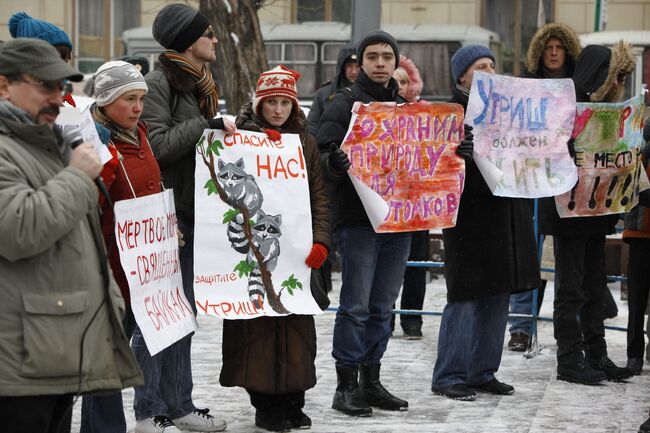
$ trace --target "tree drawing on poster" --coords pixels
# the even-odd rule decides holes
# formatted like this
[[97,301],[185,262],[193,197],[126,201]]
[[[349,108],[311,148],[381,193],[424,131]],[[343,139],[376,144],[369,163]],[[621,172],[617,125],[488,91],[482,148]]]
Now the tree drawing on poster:
[[570,190],[577,181],[577,171],[567,147],[573,125],[576,104],[574,87],[572,79],[525,79],[478,72],[474,74],[466,115],[468,124],[473,125],[474,145],[474,159],[492,193],[496,196],[530,198],[555,196]]
[[[275,142],[262,134],[243,131],[224,137],[221,131],[206,131],[197,145],[197,177],[196,192],[197,221],[204,221],[199,216],[208,213],[207,217],[213,220],[217,211],[220,224],[198,222],[195,234],[195,269],[195,288],[209,288],[197,291],[197,305],[203,312],[227,318],[248,318],[267,314],[265,304],[277,315],[296,313],[296,307],[288,308],[283,293],[292,298],[303,292],[307,293],[309,273],[304,261],[311,244],[311,227],[309,223],[309,236],[294,228],[297,217],[311,221],[306,173],[302,149],[297,137],[292,141],[283,136],[283,140]],[[294,180],[302,181],[300,185],[289,186],[298,192],[286,194],[279,185],[283,181],[287,184]],[[308,299],[305,310],[298,307],[298,312],[316,313]],[[286,206],[292,202],[286,198],[295,196],[303,204]],[[276,210],[285,208],[298,211],[287,216]],[[280,267],[281,280],[274,279],[273,275]],[[214,284],[221,285],[216,292],[208,289]],[[304,239],[296,243],[294,232]],[[215,261],[206,261],[206,256],[214,256]],[[200,178],[206,170],[207,180]],[[220,271],[214,275],[207,272],[216,270]],[[235,289],[229,287],[229,283],[235,283]],[[242,300],[242,289],[247,292]],[[295,263],[300,256],[303,262]],[[292,251],[285,254],[287,247]],[[204,168],[198,166],[199,161]]]
[[555,198],[557,211],[561,217],[591,216],[629,212],[638,202],[638,193],[650,187],[643,165],[640,159],[643,143],[644,105],[642,95],[620,103],[579,103],[577,107],[573,135],[575,139],[575,163],[578,167],[579,181],[570,191]]
[[398,232],[450,227],[455,224],[460,196],[464,183],[464,160],[454,153],[464,133],[463,108],[456,104],[422,102],[398,105],[390,102],[355,103],[349,130],[341,147],[348,155],[352,165],[348,173],[376,232]]

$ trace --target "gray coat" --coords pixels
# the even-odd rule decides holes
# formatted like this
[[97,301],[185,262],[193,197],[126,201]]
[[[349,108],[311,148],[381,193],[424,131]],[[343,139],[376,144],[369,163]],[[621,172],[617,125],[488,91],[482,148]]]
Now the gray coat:
[[209,127],[207,120],[200,110],[198,99],[193,91],[194,85],[189,76],[162,56],[160,69],[150,72],[145,78],[149,89],[141,119],[148,124],[150,144],[160,167],[163,183],[166,188],[173,188],[177,214],[186,218],[194,220],[194,192],[195,146],[205,129]]
[[97,210],[97,189],[88,176],[78,169],[65,166],[57,140],[49,126],[19,123],[1,117],[0,123],[0,294],[0,396],[52,395],[77,392],[83,332],[88,329],[83,344],[83,364],[81,370],[81,392],[113,391],[143,383],[142,376],[123,331],[121,321],[124,314],[124,302],[107,264],[108,288],[100,271],[100,264],[106,257]]

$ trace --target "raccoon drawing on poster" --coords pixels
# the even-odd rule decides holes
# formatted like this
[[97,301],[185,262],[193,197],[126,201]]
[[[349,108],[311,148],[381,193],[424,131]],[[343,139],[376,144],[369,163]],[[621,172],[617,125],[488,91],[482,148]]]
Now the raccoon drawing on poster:
[[[262,210],[258,210],[258,220],[251,227],[254,244],[263,257],[263,261],[266,265],[266,269],[271,272],[275,269],[280,253],[280,245],[279,238],[282,234],[280,228],[282,221],[281,215],[267,215]],[[247,261],[255,266],[249,276],[248,285],[249,298],[256,308],[260,308],[263,300],[265,296],[265,292],[260,270],[260,264],[257,262],[252,250],[248,250]]]
[[[255,178],[244,170],[244,160],[241,158],[234,163],[226,163],[221,159],[218,160],[218,167],[217,178],[227,197],[226,203],[236,208],[244,208],[248,209],[250,217],[254,218],[262,206],[263,200],[263,196],[256,182]],[[236,251],[244,254],[248,252],[249,246],[243,230],[244,217],[240,212],[228,225],[227,230],[228,239],[231,243],[232,248]]]

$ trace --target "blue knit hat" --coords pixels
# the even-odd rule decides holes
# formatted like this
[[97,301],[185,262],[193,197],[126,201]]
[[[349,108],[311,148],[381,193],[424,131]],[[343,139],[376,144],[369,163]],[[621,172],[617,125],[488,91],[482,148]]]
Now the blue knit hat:
[[35,38],[43,40],[54,46],[61,45],[65,45],[72,49],[72,44],[67,34],[56,26],[48,22],[32,18],[26,12],[18,12],[11,16],[8,23],[10,33],[13,38]]
[[469,67],[477,60],[485,57],[490,58],[494,63],[495,57],[490,49],[482,45],[468,45],[460,48],[453,56],[451,60],[451,70],[454,83],[458,83],[458,80],[461,75],[466,72]]

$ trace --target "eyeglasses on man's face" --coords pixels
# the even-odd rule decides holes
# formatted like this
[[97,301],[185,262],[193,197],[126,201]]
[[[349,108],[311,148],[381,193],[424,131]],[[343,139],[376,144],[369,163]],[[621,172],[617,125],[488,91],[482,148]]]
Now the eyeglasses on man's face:
[[35,78],[23,76],[17,81],[23,82],[37,87],[43,92],[49,94],[57,92],[63,97],[65,97],[71,94],[73,89],[72,84],[69,80],[51,81],[39,80]]
[[207,38],[211,40],[215,37],[214,31],[210,29],[206,32],[200,36],[203,37]]

